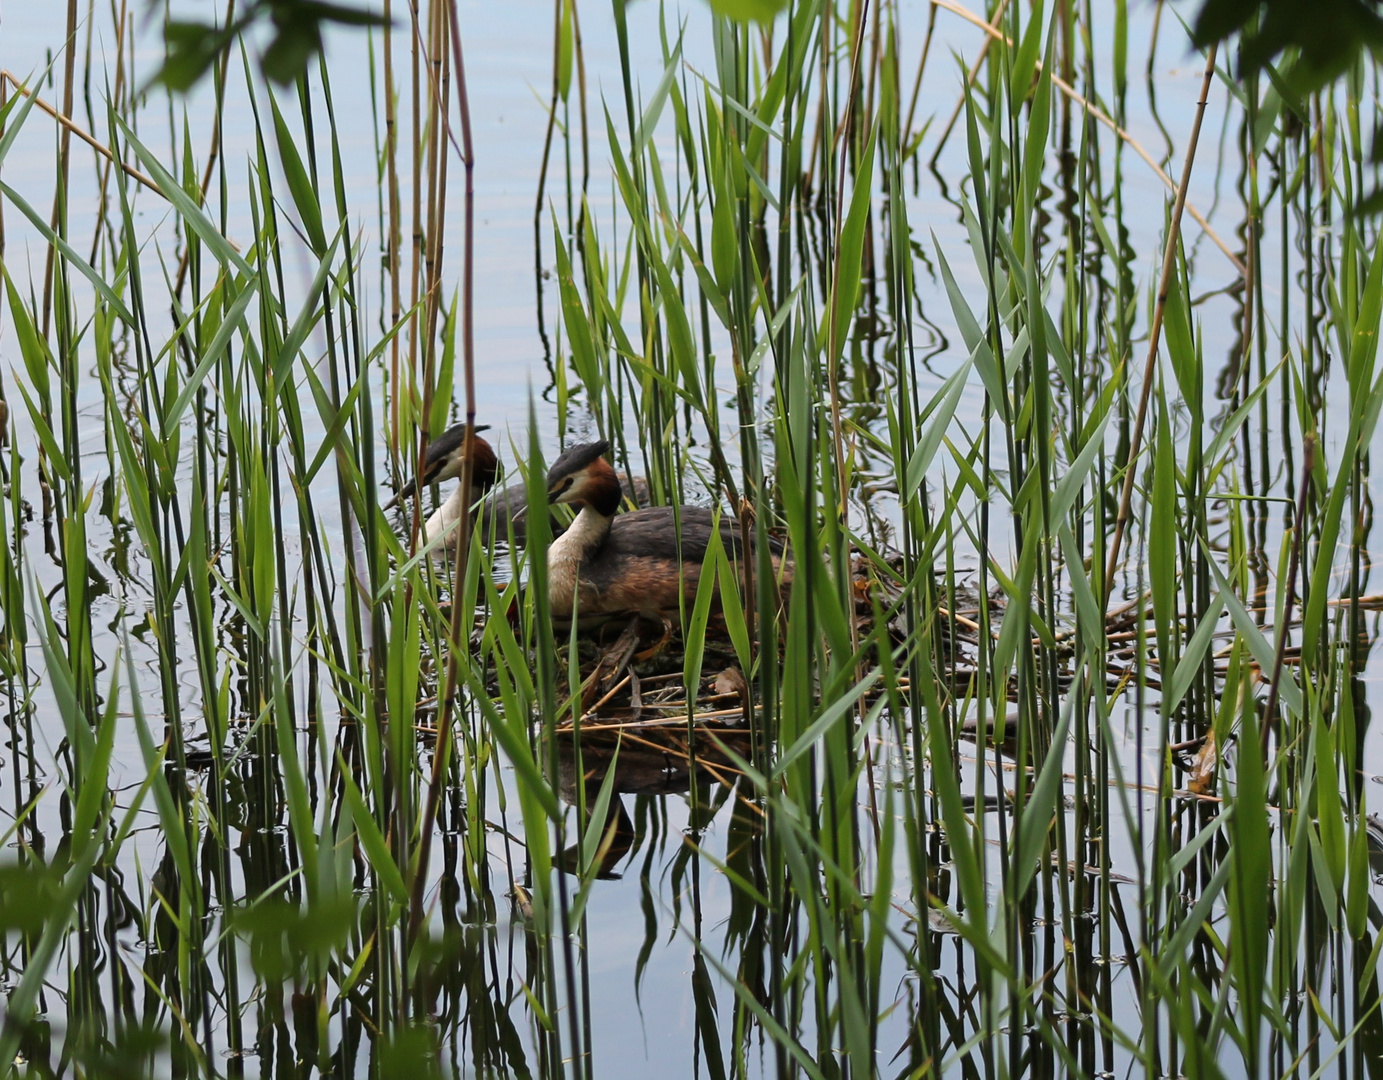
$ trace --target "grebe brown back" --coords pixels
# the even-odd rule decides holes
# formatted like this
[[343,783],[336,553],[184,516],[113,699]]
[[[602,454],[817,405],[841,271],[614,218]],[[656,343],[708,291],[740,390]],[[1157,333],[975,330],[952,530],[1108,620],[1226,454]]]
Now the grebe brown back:
[[[609,444],[603,441],[575,446],[559,457],[547,474],[548,501],[581,507],[571,526],[551,544],[548,555],[549,593],[553,617],[569,620],[575,612],[579,619],[621,614],[642,614],[662,618],[662,613],[677,610],[683,598],[692,603],[716,523],[712,511],[698,506],[656,507],[616,515],[623,495],[618,475],[604,456]],[[733,559],[740,556],[739,537],[729,520],[721,520],[717,530],[726,554]],[[782,547],[774,544],[775,569]]]

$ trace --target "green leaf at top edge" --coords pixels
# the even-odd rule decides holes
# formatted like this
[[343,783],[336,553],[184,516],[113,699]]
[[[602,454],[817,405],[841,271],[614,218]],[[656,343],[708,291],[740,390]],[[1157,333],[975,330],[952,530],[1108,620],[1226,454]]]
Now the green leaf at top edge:
[[708,0],[710,7],[718,14],[737,21],[754,21],[764,23],[772,22],[787,6],[787,0]]

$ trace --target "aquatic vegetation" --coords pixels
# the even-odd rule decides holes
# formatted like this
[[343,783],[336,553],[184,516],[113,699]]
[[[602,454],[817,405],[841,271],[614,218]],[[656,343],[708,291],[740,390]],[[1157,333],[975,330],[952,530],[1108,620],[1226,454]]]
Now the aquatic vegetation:
[[[525,146],[523,204],[533,190],[532,387],[520,425],[493,398],[518,375],[482,349],[485,206],[471,113],[484,97],[457,4],[386,5],[357,72],[324,55],[290,90],[262,83],[235,46],[218,51],[200,100],[146,92],[132,64],[135,25],[72,20],[50,71],[0,75],[0,395],[5,403],[0,479],[0,706],[5,716],[0,1059],[25,1074],[581,1075],[839,1076],[1362,1073],[1382,1040],[1370,678],[1380,601],[1369,583],[1383,247],[1361,204],[1373,189],[1374,60],[1362,57],[1340,83],[1297,98],[1265,67],[1237,82],[1159,6],[872,4],[801,0],[768,25],[615,0],[599,13],[554,0],[546,146]],[[548,469],[560,449],[598,439],[656,505],[713,505],[700,572],[662,628],[643,618],[598,634],[552,619]],[[428,498],[390,503],[456,421],[483,422],[509,476],[467,459],[430,475],[507,491],[443,538],[427,530]],[[375,109],[364,205],[356,178],[363,124],[342,93]],[[36,143],[53,149],[52,207],[19,154]]]

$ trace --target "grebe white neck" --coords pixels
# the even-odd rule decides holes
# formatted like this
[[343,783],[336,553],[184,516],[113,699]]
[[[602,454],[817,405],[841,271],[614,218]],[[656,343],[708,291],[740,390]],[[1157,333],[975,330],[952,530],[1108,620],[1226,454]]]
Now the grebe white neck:
[[552,542],[548,552],[549,593],[552,612],[557,618],[568,618],[572,613],[582,562],[601,547],[609,533],[612,519],[604,516],[588,504],[583,506],[570,527]]
[[[455,526],[460,521],[467,502],[463,494],[463,486],[458,483],[446,501],[433,512],[423,525],[423,543],[427,544],[451,529],[453,535],[447,542],[434,551],[434,555],[445,556],[449,549],[454,549],[457,543]],[[471,520],[475,521],[474,515]]]
[[602,515],[588,504],[583,505],[570,527],[560,536],[555,539],[550,548],[549,562],[554,558],[574,558],[578,561],[603,543],[609,533],[611,519]]

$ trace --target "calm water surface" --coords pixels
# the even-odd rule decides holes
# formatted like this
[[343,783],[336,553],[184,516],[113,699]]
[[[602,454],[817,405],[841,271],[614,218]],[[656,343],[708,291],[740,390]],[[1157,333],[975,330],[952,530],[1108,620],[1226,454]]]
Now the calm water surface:
[[[481,418],[522,445],[532,397],[548,454],[560,447],[548,344],[559,313],[547,217],[536,261],[533,218],[551,75],[551,9],[543,3],[461,3],[476,145],[476,222],[475,333]],[[686,836],[721,858],[734,823],[729,803],[705,821],[694,816],[686,794],[627,794],[621,799],[643,834],[594,889],[589,908],[588,966],[597,1075],[604,1077],[703,1076],[693,983],[699,934],[714,958],[731,951],[732,890],[711,864],[687,855]],[[370,260],[377,254],[378,201],[367,37],[361,33],[333,32],[327,41],[335,104],[341,123],[348,198]],[[1173,174],[1180,170],[1179,146],[1189,128],[1201,70],[1175,26],[1165,26],[1155,68],[1157,117],[1140,78],[1130,87],[1130,130]],[[952,199],[967,183],[962,139],[955,137],[941,158],[936,176],[921,170],[908,210],[920,245],[944,250],[974,308],[983,306],[983,287]],[[593,120],[591,204],[602,230],[625,229],[613,208],[599,109],[623,110],[618,58],[610,9],[597,2],[581,10]],[[1191,199],[1230,240],[1237,222],[1234,134],[1225,134],[1225,89],[1214,88]],[[1187,221],[1194,254],[1193,286],[1210,379],[1236,344],[1234,297],[1215,293],[1235,277],[1229,261]],[[64,4],[0,2],[0,66],[28,79],[63,41]],[[978,30],[943,12],[917,113],[940,127],[955,105],[962,76],[949,54],[972,61],[981,41]],[[1139,256],[1142,290],[1157,272],[1166,188],[1131,155],[1125,159],[1126,200],[1147,209],[1130,216],[1130,243]],[[51,200],[54,134],[47,118],[34,114],[3,166],[3,180],[41,208]],[[936,387],[966,358],[940,281],[930,276],[921,285],[925,317],[915,327]],[[474,957],[528,1042],[519,984],[524,929],[500,925],[497,953]],[[232,191],[227,233],[236,240],[251,234],[247,205],[234,197],[254,150],[252,120],[243,100],[228,108],[225,152]],[[133,571],[95,601],[100,650],[115,656],[119,611],[140,605],[140,553],[131,551]],[[6,266],[22,288],[39,288],[45,248],[6,205]],[[639,86],[647,93],[660,77],[656,4],[644,1],[629,8]],[[706,10],[694,2],[676,10],[685,23],[686,61],[690,69],[711,70]],[[154,241],[145,253],[147,272],[158,273],[158,250],[172,251],[165,207],[144,193],[137,200],[140,224]],[[89,238],[96,204],[91,163],[82,157],[73,194],[73,236]],[[460,270],[461,169],[452,168],[445,287],[455,288]],[[151,813],[148,828],[126,848],[130,877],[148,875],[162,857],[162,840]],[[141,116],[140,135],[160,157],[170,152],[168,106],[153,99]],[[904,56],[917,56],[927,18],[927,4],[906,0],[898,6]],[[93,377],[84,387],[94,469],[104,464],[100,389]],[[99,118],[104,49],[112,47],[108,16],[97,11],[90,100]],[[9,390],[21,363],[8,318],[0,317],[0,370]],[[119,743],[116,774],[132,785],[145,775],[132,735]],[[963,987],[968,963],[958,939],[948,939],[939,976]],[[512,850],[497,831],[491,841],[493,888],[505,892]],[[160,44],[146,17],[136,56],[145,78],[160,59]],[[1125,736],[1124,770],[1133,775],[1137,718],[1129,708],[1115,717]],[[977,429],[983,393],[976,379],[958,414],[958,423]],[[35,436],[11,398],[13,436],[26,458],[34,452]],[[905,1031],[906,1006],[884,1029],[882,1071]],[[62,732],[46,696],[39,705],[48,754],[55,752]],[[1135,3],[1134,49],[1144,49],[1151,34],[1152,7]],[[46,797],[36,810],[41,830],[60,835],[58,799]],[[304,293],[315,267],[303,248],[294,245],[289,262]],[[34,567],[42,586],[56,586],[61,572],[34,544]],[[209,121],[205,87],[186,106],[195,133]],[[366,266],[366,291],[378,319],[381,281],[373,263]],[[143,678],[157,686],[154,650],[145,647],[136,657]],[[1383,772],[1383,747],[1370,732],[1366,772]],[[900,964],[883,977],[904,1001],[911,991]],[[1120,838],[1114,869],[1133,873],[1127,839]],[[456,1062],[468,1070],[465,1022],[457,1030]],[[271,1061],[250,1059],[243,1064],[250,1076],[275,1070]],[[37,482],[31,472],[22,475],[25,497],[38,504]],[[722,1028],[731,1012],[731,991],[719,986]],[[1119,975],[1117,1001],[1131,1011],[1134,997]],[[1370,708],[1379,694],[1375,660],[1366,687]],[[7,767],[0,776],[0,804],[12,806]],[[195,715],[199,689],[188,679],[185,701]],[[591,429],[578,410],[569,441]],[[109,555],[114,537],[94,537],[93,547]],[[504,817],[493,792],[492,822]],[[1270,283],[1267,310],[1280,310]],[[775,1068],[769,1053],[761,1062],[765,1075]],[[121,943],[130,953],[143,946],[132,939]],[[888,495],[876,509],[889,519]],[[518,828],[511,800],[507,826]]]

